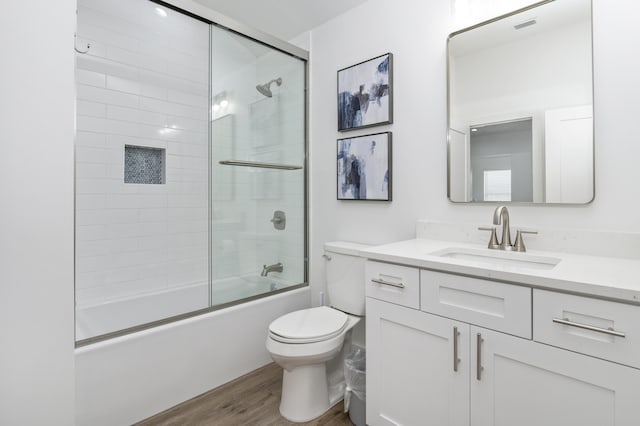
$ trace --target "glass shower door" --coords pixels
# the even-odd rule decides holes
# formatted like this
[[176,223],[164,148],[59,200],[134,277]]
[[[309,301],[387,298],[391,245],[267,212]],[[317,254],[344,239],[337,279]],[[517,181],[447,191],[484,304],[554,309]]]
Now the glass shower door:
[[143,0],[78,0],[77,46],[83,46],[76,54],[76,81],[77,111],[75,148],[76,202],[76,339],[82,341],[207,308],[209,287],[208,212],[209,51],[210,25],[158,4]]
[[223,28],[213,26],[211,40],[211,251],[211,305],[221,305],[301,284],[305,282],[305,84],[305,61]]

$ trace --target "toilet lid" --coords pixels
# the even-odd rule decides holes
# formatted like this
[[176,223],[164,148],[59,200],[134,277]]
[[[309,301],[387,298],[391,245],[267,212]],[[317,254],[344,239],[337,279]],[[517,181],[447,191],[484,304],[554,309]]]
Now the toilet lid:
[[287,343],[308,343],[326,340],[340,334],[346,326],[348,317],[345,313],[325,306],[300,310],[282,316],[272,322],[269,327],[271,337],[279,341]]

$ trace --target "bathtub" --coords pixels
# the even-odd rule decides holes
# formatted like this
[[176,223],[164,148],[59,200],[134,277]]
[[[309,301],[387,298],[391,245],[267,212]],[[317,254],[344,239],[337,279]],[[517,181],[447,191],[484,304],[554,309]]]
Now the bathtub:
[[[204,282],[191,285],[102,302],[92,303],[79,303],[76,307],[76,340],[80,341],[89,338],[192,312],[209,308],[209,292],[208,283]],[[288,287],[291,283],[275,277],[265,277],[254,275],[248,275],[217,280],[212,284],[211,295],[214,306],[223,305]]]
[[[279,316],[291,311],[309,307],[311,300],[309,287],[301,287],[189,318],[77,348],[75,352],[76,398],[76,424],[81,425],[125,425],[134,423],[223,384],[271,362],[265,347],[268,324]],[[237,298],[240,288],[237,281],[220,282],[213,287],[213,297]],[[265,281],[257,277],[244,278],[244,294],[264,289]],[[107,320],[116,311],[100,306],[102,319]],[[175,292],[168,292],[157,297],[172,299],[179,295]],[[142,303],[142,300],[123,300],[122,303]],[[146,303],[144,309],[156,303]],[[269,286],[276,281],[267,281]]]

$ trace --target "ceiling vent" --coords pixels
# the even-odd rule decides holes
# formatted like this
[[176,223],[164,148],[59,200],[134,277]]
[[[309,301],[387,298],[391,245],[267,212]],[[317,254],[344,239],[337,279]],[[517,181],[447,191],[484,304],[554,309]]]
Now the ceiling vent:
[[514,25],[514,29],[517,30],[527,27],[531,26],[537,23],[536,19],[534,18],[521,23],[516,25]]

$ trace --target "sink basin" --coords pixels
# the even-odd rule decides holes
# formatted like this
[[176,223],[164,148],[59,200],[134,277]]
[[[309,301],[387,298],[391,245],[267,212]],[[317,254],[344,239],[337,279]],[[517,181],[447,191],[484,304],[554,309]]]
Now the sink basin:
[[526,253],[503,251],[486,249],[460,248],[452,247],[430,253],[432,255],[446,258],[455,259],[480,263],[487,266],[512,267],[527,269],[549,270],[554,268],[562,259],[557,258],[533,255]]

